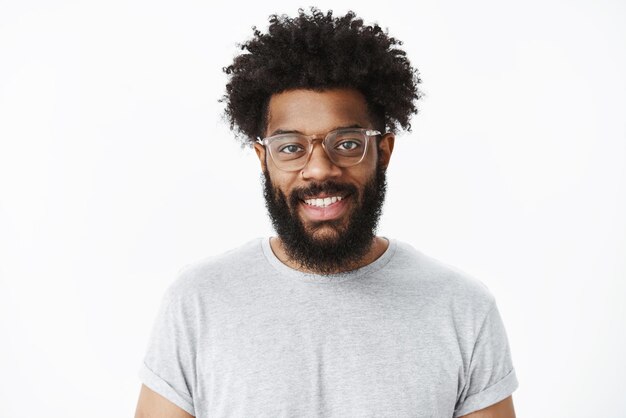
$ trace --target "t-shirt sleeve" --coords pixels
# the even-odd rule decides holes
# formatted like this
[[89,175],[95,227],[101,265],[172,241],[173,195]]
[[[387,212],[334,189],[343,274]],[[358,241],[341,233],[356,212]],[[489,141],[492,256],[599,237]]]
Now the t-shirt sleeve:
[[456,405],[453,417],[456,418],[487,407],[496,403],[510,396],[519,387],[512,361],[507,335],[498,309],[494,300],[481,326],[476,339],[464,385]]
[[180,293],[175,291],[174,286],[170,286],[163,297],[156,319],[153,325],[144,359],[138,371],[138,376],[143,384],[195,417],[192,393],[192,386],[195,381],[195,355],[193,349],[193,329],[187,325],[193,322],[188,316],[184,297]]

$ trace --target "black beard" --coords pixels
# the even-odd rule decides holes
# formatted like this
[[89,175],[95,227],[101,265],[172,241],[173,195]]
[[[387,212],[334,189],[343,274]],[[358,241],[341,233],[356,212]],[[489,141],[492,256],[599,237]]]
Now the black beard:
[[[365,256],[371,247],[382,210],[386,189],[386,170],[378,163],[375,172],[360,192],[354,185],[338,183],[334,181],[312,184],[305,188],[295,188],[287,199],[283,192],[273,186],[268,172],[264,168],[263,177],[265,203],[273,226],[282,242],[289,258],[306,269],[321,274],[328,274],[353,270]],[[308,232],[297,213],[298,206],[305,197],[322,193],[323,191],[329,195],[348,194],[356,205],[351,214],[347,225],[343,226],[340,220],[319,221],[311,224],[311,231]],[[335,230],[334,234],[320,238],[313,238],[313,232],[323,226],[331,226]]]

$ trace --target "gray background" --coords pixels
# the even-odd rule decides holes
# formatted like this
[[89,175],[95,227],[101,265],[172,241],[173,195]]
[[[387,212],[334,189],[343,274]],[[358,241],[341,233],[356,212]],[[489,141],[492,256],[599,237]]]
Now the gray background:
[[[235,44],[249,38],[253,24],[265,30],[270,12],[295,14],[298,4],[291,2],[92,1],[0,1],[0,336],[0,417],[93,417],[132,416],[141,384],[136,376],[162,293],[183,265],[271,232],[262,201],[259,166],[253,151],[240,149],[221,117],[225,77],[221,71],[239,51]],[[389,171],[389,194],[379,232],[402,240],[481,279],[495,295],[508,332],[520,386],[514,397],[519,417],[621,417],[626,409],[623,387],[625,341],[626,247],[626,81],[626,4],[618,1],[456,1],[318,2],[343,14],[350,6],[369,23],[377,21],[399,39],[421,73],[425,95],[411,133],[399,135]]]

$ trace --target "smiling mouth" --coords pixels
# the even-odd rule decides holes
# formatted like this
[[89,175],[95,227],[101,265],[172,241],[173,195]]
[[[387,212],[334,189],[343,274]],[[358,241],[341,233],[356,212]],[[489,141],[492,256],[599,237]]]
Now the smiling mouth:
[[313,207],[320,208],[325,208],[343,200],[346,196],[336,195],[335,196],[315,197],[310,198],[302,200],[305,204]]
[[339,195],[331,195],[321,196],[317,196],[301,200],[301,206],[305,219],[313,222],[326,221],[339,218],[345,214],[349,204],[348,205],[350,195],[343,196]]

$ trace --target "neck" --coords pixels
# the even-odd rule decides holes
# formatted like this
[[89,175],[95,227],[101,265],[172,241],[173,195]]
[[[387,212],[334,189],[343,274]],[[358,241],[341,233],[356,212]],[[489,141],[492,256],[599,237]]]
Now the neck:
[[[359,260],[357,262],[345,265],[335,271],[330,272],[330,274],[340,273],[357,269],[365,266],[373,262],[381,256],[386,250],[389,244],[388,240],[381,237],[374,237],[367,253]],[[289,256],[280,237],[272,237],[270,240],[270,245],[272,250],[278,259],[284,264],[296,270],[308,273],[318,274],[321,272],[307,268],[306,268]]]

